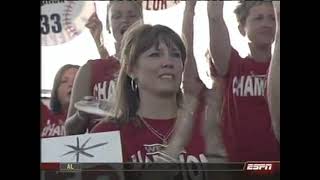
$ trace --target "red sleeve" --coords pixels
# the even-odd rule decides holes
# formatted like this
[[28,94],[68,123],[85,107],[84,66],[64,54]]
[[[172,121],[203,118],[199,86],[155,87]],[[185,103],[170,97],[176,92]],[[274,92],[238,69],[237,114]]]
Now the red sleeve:
[[120,69],[120,63],[117,59],[112,56],[111,56],[106,59],[100,59],[90,60],[86,63],[89,63],[91,67],[92,77],[92,79],[96,79],[94,78],[101,76],[101,73],[108,75],[106,76],[111,76]]
[[213,63],[210,63],[210,67],[211,73],[214,77],[219,78],[224,78],[229,76],[229,74],[237,70],[235,69],[239,67],[240,60],[243,59],[236,50],[232,47],[231,49],[231,53],[229,62],[227,74],[223,77],[219,76],[217,73],[216,67],[215,67]]
[[238,71],[237,70],[240,66],[241,59],[244,59],[239,55],[238,51],[233,48],[232,47],[229,63],[228,70],[226,76],[227,77],[234,72]]
[[94,133],[103,132],[113,131],[120,130],[119,126],[117,124],[110,122],[102,122],[102,121],[98,123],[90,130],[90,133]]
[[94,90],[93,89],[94,83],[98,81],[109,81],[112,79],[114,79],[115,73],[119,71],[120,67],[120,63],[117,59],[112,56],[111,56],[106,59],[100,59],[90,60],[87,62],[90,66],[91,72],[91,76],[90,89]]
[[50,111],[46,105],[41,102],[41,121],[40,119],[41,126],[40,133],[44,127],[45,126],[48,119],[50,119]]

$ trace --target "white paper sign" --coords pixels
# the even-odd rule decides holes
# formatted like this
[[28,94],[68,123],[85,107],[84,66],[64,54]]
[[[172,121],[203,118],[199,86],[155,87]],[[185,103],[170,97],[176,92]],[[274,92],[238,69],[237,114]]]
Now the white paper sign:
[[44,163],[54,162],[61,163],[123,163],[122,155],[121,140],[119,131],[113,131],[111,132],[97,133],[67,136],[47,138],[41,138],[41,162]]

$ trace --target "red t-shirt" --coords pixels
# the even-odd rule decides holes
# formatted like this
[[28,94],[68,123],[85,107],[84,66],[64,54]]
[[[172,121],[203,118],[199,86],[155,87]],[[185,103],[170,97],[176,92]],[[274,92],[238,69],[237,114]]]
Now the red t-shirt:
[[[135,162],[140,163],[149,162],[153,162],[153,157],[156,151],[163,147],[162,141],[157,137],[141,122],[141,126],[137,126],[137,123],[131,121],[131,122],[121,127],[118,126],[114,123],[101,122],[92,129],[91,133],[103,132],[119,130],[122,144],[123,162]],[[185,170],[178,171],[173,175],[174,179],[185,180],[194,180],[201,179],[206,180],[206,175],[205,171],[198,171],[203,168],[200,163],[204,162],[208,162],[204,154],[205,150],[205,144],[202,132],[204,113],[204,98],[199,101],[201,101],[194,116],[194,122],[192,134],[189,142],[186,148],[180,153],[179,158],[180,162],[186,162],[190,165],[182,165],[180,168]],[[167,134],[171,129],[175,123],[175,119],[152,119],[144,118],[147,123],[162,134]],[[138,172],[125,172],[127,179],[139,179],[139,172],[143,174],[143,170]]]
[[120,63],[115,57],[111,56],[107,58],[109,59],[105,59],[89,60],[88,63],[90,64],[91,70],[91,79],[90,88],[92,91],[93,96],[94,96],[101,100],[106,100],[110,98],[109,93],[112,93],[109,91],[113,91],[112,86],[115,86],[115,84],[117,80],[117,73],[119,72],[120,68]]
[[[132,121],[127,124],[120,127],[116,123],[111,123],[101,122],[92,129],[91,133],[103,132],[119,130],[120,132],[122,144],[123,158],[124,162],[154,162],[153,154],[161,148],[164,147],[161,139],[152,133],[140,120],[136,120],[136,121]],[[195,115],[195,120],[191,138],[189,143],[185,150],[180,154],[179,158],[181,162],[191,162],[195,163],[206,162],[208,161],[204,155],[205,149],[205,144],[204,139],[202,135],[202,122],[204,110],[201,105],[201,109],[199,108]],[[175,123],[175,119],[152,119],[144,118],[145,122],[162,134],[165,135],[171,130]],[[140,126],[137,125],[137,121],[140,121]]]
[[66,135],[65,129],[65,125],[64,125],[66,118],[66,114],[60,113],[54,113],[49,110],[47,106],[42,103],[41,104],[41,123],[40,136],[43,138],[51,137],[64,136]]
[[249,57],[241,58],[236,50],[232,49],[232,53],[230,59],[228,74],[223,79],[223,88],[224,96],[222,121],[223,135],[224,141],[229,158],[230,161],[247,161],[251,160],[255,161],[262,160],[280,160],[280,145],[277,141],[273,133],[267,101],[265,96],[267,71],[269,67],[269,62],[262,63],[255,61]]
[[40,107],[41,115],[40,126],[41,124],[40,129],[40,135],[42,131],[42,130],[44,127],[46,123],[46,122],[50,115],[50,111],[48,107],[42,102],[40,100]]
[[[114,57],[110,56],[106,59],[102,59],[90,60],[86,63],[89,63],[91,71],[91,78],[90,87],[93,96],[100,100],[109,100],[115,96],[110,96],[110,94],[114,94],[114,92],[117,80],[117,73],[119,72],[120,68],[120,64],[118,60]],[[88,126],[89,132],[92,128],[97,122],[95,121],[90,121],[89,128]]]

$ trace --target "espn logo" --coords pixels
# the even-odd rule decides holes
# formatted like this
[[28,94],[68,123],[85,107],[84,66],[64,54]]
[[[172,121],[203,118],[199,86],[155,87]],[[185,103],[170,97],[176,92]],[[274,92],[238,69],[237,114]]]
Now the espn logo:
[[249,161],[251,162],[247,162],[244,164],[243,171],[250,175],[268,175],[279,174],[280,172],[280,161]]
[[272,170],[272,164],[270,163],[246,163],[245,171],[246,170],[258,171],[261,170]]

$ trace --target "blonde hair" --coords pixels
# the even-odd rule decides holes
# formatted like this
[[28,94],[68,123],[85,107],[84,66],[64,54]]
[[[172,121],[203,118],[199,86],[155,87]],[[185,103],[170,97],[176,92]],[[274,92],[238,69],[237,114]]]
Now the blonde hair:
[[[110,1],[107,6],[107,11],[106,24],[106,28],[109,33],[111,33],[110,26],[109,17],[110,17],[109,13],[111,12],[111,6],[115,3],[121,1],[125,1],[123,0],[110,0]],[[135,8],[136,7],[138,10],[139,14],[142,20],[143,18],[143,12],[142,5],[142,1],[130,1],[128,2],[132,2]]]
[[242,0],[244,1],[239,1],[239,3],[234,11],[234,12],[236,15],[237,20],[240,25],[245,25],[246,20],[249,14],[251,8],[262,4],[267,4],[265,3],[272,5],[272,1],[246,1]]
[[[113,120],[121,124],[129,122],[130,118],[135,118],[139,105],[139,97],[138,86],[135,90],[133,86],[137,86],[133,79],[128,75],[128,69],[134,66],[137,62],[138,57],[144,52],[154,46],[159,46],[160,41],[165,43],[169,48],[174,45],[178,48],[181,53],[181,58],[184,64],[186,57],[186,50],[184,45],[179,35],[169,28],[165,26],[159,25],[154,26],[150,25],[137,24],[137,25],[132,26],[125,32],[124,37],[122,41],[121,54],[121,67],[118,79],[116,90],[116,100],[114,108],[112,112],[113,114],[112,120]],[[182,102],[182,93],[180,89],[177,95],[177,104],[179,108]]]

